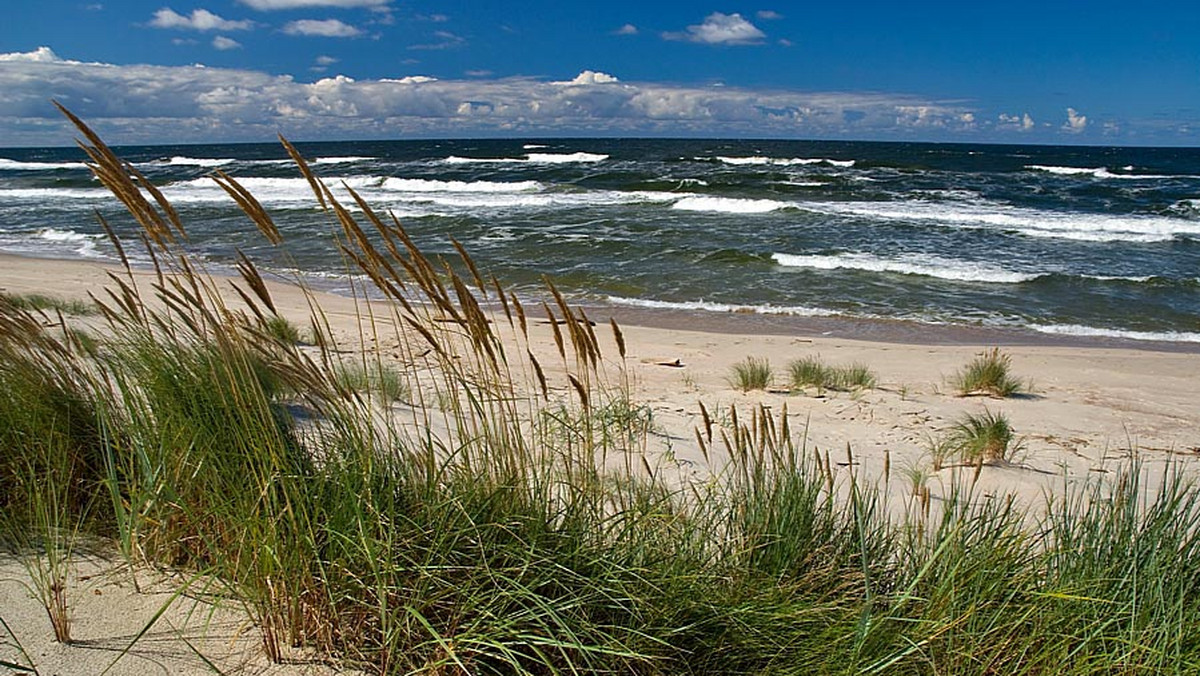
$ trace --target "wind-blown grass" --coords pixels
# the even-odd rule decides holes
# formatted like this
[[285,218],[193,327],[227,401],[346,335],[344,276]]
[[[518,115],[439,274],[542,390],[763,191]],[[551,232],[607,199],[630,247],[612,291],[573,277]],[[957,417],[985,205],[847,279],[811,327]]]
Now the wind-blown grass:
[[944,448],[959,455],[965,462],[992,462],[1008,460],[1019,444],[1007,417],[1001,413],[994,413],[986,409],[982,414],[967,413],[955,424],[946,437]]
[[764,358],[746,357],[745,359],[733,365],[730,370],[729,383],[735,388],[744,392],[748,392],[752,390],[763,390],[770,386],[773,379],[773,371],[768,361]]
[[876,383],[876,375],[866,364],[856,363],[840,366],[829,366],[818,358],[810,356],[792,361],[789,365],[790,387],[794,390],[800,390],[810,386],[822,390],[848,391],[874,388]]
[[1029,391],[1029,385],[1011,375],[1011,357],[1003,353],[996,347],[979,355],[970,362],[950,380],[961,396],[983,395],[1003,398],[1025,393]]
[[[42,532],[109,537],[130,560],[206,572],[251,611],[266,654],[281,661],[307,650],[383,674],[642,673],[856,673],[894,674],[1192,673],[1200,663],[1200,527],[1200,495],[1185,475],[1173,474],[1147,499],[1136,464],[1113,481],[1098,476],[1046,504],[1038,521],[1009,499],[973,494],[970,481],[954,481],[934,511],[927,496],[913,513],[895,521],[877,492],[858,478],[852,457],[843,469],[799,442],[787,412],[758,407],[708,416],[695,438],[715,470],[700,482],[680,481],[643,454],[653,415],[609,368],[622,368],[625,344],[614,325],[619,354],[604,354],[592,324],[551,287],[544,310],[555,318],[556,364],[533,356],[524,302],[481,273],[463,249],[453,265],[428,258],[399,225],[359,202],[347,209],[295,158],[336,227],[339,247],[389,302],[364,309],[364,336],[376,330],[396,339],[398,359],[367,351],[367,369],[393,369],[408,389],[406,401],[383,412],[349,395],[337,372],[344,350],[323,330],[311,349],[262,329],[262,319],[275,314],[270,292],[248,259],[240,267],[238,307],[175,243],[185,231],[177,213],[80,123],[96,173],[143,227],[163,281],[147,290],[122,275],[98,299],[108,336],[99,352],[79,349],[60,329],[48,328],[27,310],[0,303],[0,538],[9,547],[37,554]],[[268,214],[232,178],[216,176],[269,242],[281,242]],[[325,323],[313,299],[313,326]],[[498,304],[489,318],[480,300]]]

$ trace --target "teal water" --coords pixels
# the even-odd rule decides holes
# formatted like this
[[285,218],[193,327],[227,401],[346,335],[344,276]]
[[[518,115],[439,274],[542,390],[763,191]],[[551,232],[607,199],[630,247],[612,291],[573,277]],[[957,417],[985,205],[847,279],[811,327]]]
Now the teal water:
[[[452,254],[449,238],[459,239],[482,265],[508,284],[533,290],[543,274],[580,300],[648,308],[903,320],[919,323],[1011,328],[1046,333],[1200,343],[1200,150],[772,141],[559,139],[325,143],[297,144],[331,186],[351,185],[381,209],[392,211],[428,251]],[[221,265],[240,247],[270,269],[315,272],[335,286],[345,269],[333,243],[332,221],[316,209],[308,187],[275,144],[127,147],[118,151],[161,187],[182,213],[196,252]],[[90,176],[76,149],[0,149],[0,250],[39,256],[101,258],[112,256],[93,215],[98,209],[124,233],[133,233],[132,223]],[[288,240],[286,255],[263,244],[208,173],[217,167],[239,179],[270,209]]]

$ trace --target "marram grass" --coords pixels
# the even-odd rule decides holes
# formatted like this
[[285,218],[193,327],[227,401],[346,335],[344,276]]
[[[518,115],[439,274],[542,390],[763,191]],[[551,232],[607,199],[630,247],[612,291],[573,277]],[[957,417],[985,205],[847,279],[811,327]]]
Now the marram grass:
[[[1046,504],[1036,519],[1003,496],[973,495],[969,479],[954,485],[937,509],[891,518],[877,490],[798,443],[786,412],[758,407],[709,417],[696,439],[731,458],[709,481],[679,484],[638,455],[654,419],[603,365],[624,358],[603,353],[593,325],[551,290],[561,359],[554,365],[534,360],[526,342],[528,305],[480,272],[464,251],[452,267],[432,261],[395,221],[357,200],[353,210],[339,203],[288,145],[334,225],[339,247],[390,303],[383,319],[399,345],[397,362],[369,352],[367,364],[396,368],[410,399],[384,413],[347,394],[336,373],[343,351],[324,330],[310,349],[260,327],[274,311],[269,291],[246,260],[236,306],[178,245],[187,230],[170,205],[77,120],[97,175],[143,228],[164,274],[162,286],[148,291],[124,275],[97,298],[107,330],[98,349],[85,350],[20,306],[0,305],[0,543],[32,561],[97,537],[111,541],[129,561],[207,573],[251,611],[266,654],[280,661],[313,654],[381,674],[625,673],[630,674],[988,674],[1195,673],[1200,667],[1200,495],[1186,476],[1174,473],[1147,499],[1136,463],[1114,478],[1095,477]],[[281,241],[267,213],[231,177],[219,181],[270,243]],[[54,574],[34,579],[34,587],[55,592]],[[480,300],[503,304],[489,322]]]

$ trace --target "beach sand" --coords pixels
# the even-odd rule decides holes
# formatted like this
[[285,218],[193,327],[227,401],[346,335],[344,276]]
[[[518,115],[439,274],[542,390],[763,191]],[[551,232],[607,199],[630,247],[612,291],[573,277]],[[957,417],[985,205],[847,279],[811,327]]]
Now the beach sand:
[[[700,402],[717,418],[734,406],[744,415],[759,404],[778,415],[786,407],[791,428],[803,438],[805,452],[828,453],[837,473],[850,471],[886,489],[901,510],[912,497],[914,481],[927,486],[934,500],[945,494],[952,482],[976,469],[950,466],[932,470],[931,443],[965,413],[1003,412],[1022,441],[1010,461],[982,466],[977,478],[979,495],[1010,495],[1035,508],[1044,495],[1100,478],[1137,458],[1152,480],[1175,466],[1192,472],[1200,453],[1200,353],[1188,346],[1126,345],[1036,339],[938,327],[869,328],[856,332],[854,322],[790,323],[734,315],[711,318],[654,315],[620,309],[590,308],[613,382],[619,378],[620,362],[607,322],[612,313],[622,322],[633,402],[649,408],[652,425],[645,452],[652,463],[684,477],[709,471],[693,432],[701,423]],[[0,561],[0,604],[4,619],[17,627],[26,649],[52,667],[42,673],[92,673],[89,667],[71,667],[76,652],[92,650],[111,661],[114,647],[136,630],[140,616],[160,602],[132,592],[117,573],[104,574],[95,594],[82,582],[74,614],[86,646],[65,648],[48,643],[50,629],[43,613],[16,582],[22,570],[14,561]],[[737,391],[728,381],[731,366],[749,356],[768,359],[782,387],[789,360],[816,355],[828,364],[864,363],[878,374],[877,388],[857,393],[835,392]],[[104,266],[89,263],[0,256],[0,290],[13,294],[36,292],[79,299],[107,285]],[[1000,343],[1017,377],[1032,381],[1032,395],[1004,400],[956,396],[948,380],[973,357]],[[246,673],[304,673],[266,665],[253,630],[244,629],[245,615],[223,608],[206,643]],[[172,630],[156,629],[154,640],[138,646],[137,652],[158,651],[154,656],[126,656],[129,670],[109,673],[188,673],[199,662],[186,644],[171,638]],[[350,297],[315,294],[336,334],[349,341],[358,336],[356,304]],[[309,309],[305,294],[285,283],[270,284],[280,312],[300,325],[308,325]],[[549,324],[534,321],[530,329],[534,353],[547,365],[557,360]],[[13,651],[0,639],[0,659],[13,659]],[[104,568],[99,561],[86,560],[87,570]],[[381,336],[379,346],[385,355],[390,347]],[[873,340],[855,339],[860,332]]]

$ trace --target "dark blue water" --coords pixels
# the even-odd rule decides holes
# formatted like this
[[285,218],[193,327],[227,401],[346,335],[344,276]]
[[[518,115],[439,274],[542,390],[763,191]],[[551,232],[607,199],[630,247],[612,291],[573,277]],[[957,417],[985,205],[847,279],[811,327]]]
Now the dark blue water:
[[[901,319],[931,323],[1015,327],[1050,333],[1200,342],[1200,150],[828,142],[562,139],[297,144],[332,186],[351,185],[380,209],[393,212],[428,251],[451,254],[450,237],[460,240],[485,268],[510,285],[531,288],[546,274],[577,298],[646,307]],[[183,215],[196,251],[216,263],[229,262],[236,247],[245,249],[269,268],[297,268],[333,279],[347,271],[333,244],[334,222],[316,208],[310,190],[278,145],[133,146],[118,150],[165,191]],[[75,149],[0,149],[0,249],[32,255],[100,258],[111,255],[92,214],[97,209],[128,234],[133,224],[90,176]],[[270,209],[288,240],[285,253],[267,246],[208,174],[217,167],[238,178]]]

